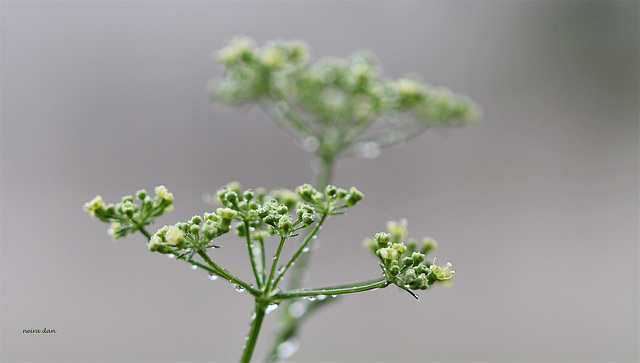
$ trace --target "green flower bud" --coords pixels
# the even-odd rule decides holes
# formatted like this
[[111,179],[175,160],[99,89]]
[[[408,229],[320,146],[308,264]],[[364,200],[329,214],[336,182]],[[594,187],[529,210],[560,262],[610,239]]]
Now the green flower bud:
[[233,204],[234,203],[238,201],[238,197],[237,193],[233,191],[230,191],[226,193],[225,198],[228,202]]
[[408,266],[413,265],[413,261],[410,256],[409,258],[408,256],[402,259],[402,265],[404,266]]
[[96,211],[98,209],[105,206],[104,202],[101,197],[102,196],[97,195],[97,196],[93,198],[90,202],[85,203],[84,206],[85,211],[90,212]]
[[404,218],[399,221],[391,221],[387,222],[387,229],[392,236],[395,241],[400,241],[405,237],[408,232],[406,227],[408,223],[406,219]]
[[413,261],[415,265],[416,265],[424,261],[425,257],[425,255],[419,252],[413,252],[411,256],[411,258]]
[[121,209],[122,213],[126,214],[130,219],[133,215],[138,209],[138,207],[133,203],[129,200],[126,200],[123,204],[122,202]]
[[414,269],[410,268],[408,268],[404,273],[402,278],[405,283],[410,284],[415,280],[417,276]]
[[297,194],[287,189],[279,189],[272,192],[274,197],[277,201],[279,203],[286,205],[289,209],[293,208],[296,204],[298,202],[299,198]]
[[264,218],[268,216],[269,214],[269,209],[266,207],[259,207],[261,208],[257,209],[257,213],[260,218]]
[[136,192],[136,196],[141,200],[145,200],[147,198],[148,194],[146,191],[146,190],[143,189]]
[[315,215],[310,213],[304,213],[302,216],[303,223],[307,226],[310,225],[315,222]]
[[292,41],[288,43],[289,48],[288,57],[290,61],[295,63],[300,62],[306,61],[309,57],[309,48],[307,44],[301,41]]
[[347,196],[345,201],[345,205],[348,207],[355,205],[355,204],[363,199],[364,199],[364,195],[354,187],[352,187],[349,192]]
[[159,197],[165,200],[172,201],[173,201],[173,194],[168,192],[167,188],[163,185],[159,185],[161,186],[156,186],[154,189],[155,194]]
[[202,222],[202,218],[200,216],[196,215],[194,216],[193,216],[189,222],[190,224],[194,225],[198,225]]
[[304,184],[304,185],[297,187],[296,191],[300,196],[303,199],[308,202],[314,202],[313,197],[314,195],[317,191],[309,184]]
[[222,219],[227,220],[231,220],[237,216],[238,212],[229,208],[218,208],[216,212]]
[[133,203],[134,197],[130,195],[127,195],[122,197],[121,202],[122,204],[127,203]]
[[326,195],[330,197],[335,197],[337,194],[337,189],[335,186],[331,185],[327,185],[325,189],[325,195]]
[[405,245],[401,243],[395,243],[392,245],[392,249],[393,248],[399,252],[401,254],[403,254],[407,249]]
[[416,289],[426,289],[429,287],[428,280],[425,274],[421,274],[416,277],[416,278],[411,287],[411,288]]
[[266,189],[262,188],[257,188],[254,193],[255,195],[255,196],[260,203],[263,203],[265,199],[267,193]]
[[151,237],[150,242],[148,247],[149,249],[149,251],[154,252],[158,250],[160,246],[164,245],[164,243],[161,238],[156,235],[155,235]]
[[373,239],[369,238],[365,238],[363,242],[363,243],[367,248],[371,249],[374,253],[377,251],[378,247],[377,242]]
[[269,213],[267,216],[263,217],[264,224],[265,223],[270,225],[274,225],[276,223],[277,215],[273,213]]
[[400,267],[396,265],[392,265],[388,270],[389,274],[392,276],[396,276],[398,275],[400,271]]
[[277,209],[277,213],[282,215],[287,213],[288,211],[288,207],[283,204],[281,204]]
[[240,222],[235,225],[236,231],[236,235],[240,237],[245,237],[247,233],[246,227],[244,223],[243,223]]
[[255,43],[252,39],[245,37],[238,37],[232,41],[230,45],[222,49],[218,53],[218,59],[225,65],[229,66],[238,61],[248,59],[246,58],[250,57],[252,52],[255,47]]
[[413,252],[417,249],[417,243],[415,239],[414,238],[411,238],[407,239],[406,243],[408,251],[412,253]]
[[190,233],[194,235],[198,235],[198,234],[200,230],[200,226],[198,225],[191,225],[189,228]]
[[260,204],[258,202],[254,201],[250,201],[248,205],[249,209],[252,210],[258,210],[260,208]]
[[292,226],[292,221],[290,217],[285,215],[284,215],[280,217],[278,224],[278,228],[286,235],[287,235],[291,232]]
[[253,199],[254,195],[253,191],[251,189],[247,189],[243,194],[243,198],[247,201]]
[[389,234],[382,232],[375,234],[375,239],[378,244],[378,246],[386,246],[389,241],[391,236]]
[[214,238],[218,232],[218,229],[215,224],[212,220],[208,220],[203,224],[202,229],[202,235],[208,240],[210,240]]
[[423,246],[420,252],[425,255],[429,252],[436,249],[437,247],[437,242],[431,238],[429,237],[425,237],[422,241]]
[[417,274],[425,274],[429,272],[429,267],[428,267],[424,264],[419,264],[414,267],[414,268]]
[[174,225],[174,227],[179,229],[183,231],[183,232],[187,232],[189,227],[189,225],[185,223],[179,222]]
[[167,245],[172,246],[179,246],[183,244],[184,242],[184,233],[181,229],[174,225],[169,227],[167,232],[165,236],[166,242]]
[[395,86],[400,97],[401,104],[405,106],[411,106],[415,104],[423,99],[426,91],[424,86],[419,82],[415,80],[405,78],[401,78],[396,82]]
[[394,260],[396,259],[398,255],[398,251],[392,248],[382,248],[377,250],[377,253],[380,258],[384,260]]
[[[141,199],[142,201],[142,205],[148,208],[152,206],[153,206],[153,199],[147,195],[145,195],[145,197]],[[168,207],[170,207],[169,205]]]
[[169,227],[166,225],[164,226],[158,230],[155,234],[156,235],[162,239],[164,239],[166,235],[167,231],[168,233]]
[[111,223],[109,230],[106,232],[110,235],[115,239],[120,238],[118,237],[123,237],[124,235],[118,231],[122,226],[121,224],[117,222],[112,222],[114,223]]
[[336,195],[338,199],[342,199],[345,198],[348,194],[348,193],[345,189],[341,188],[338,188],[336,192]]
[[284,58],[281,50],[276,47],[273,45],[263,50],[261,57],[261,63],[266,67],[270,69],[277,69],[283,64]]

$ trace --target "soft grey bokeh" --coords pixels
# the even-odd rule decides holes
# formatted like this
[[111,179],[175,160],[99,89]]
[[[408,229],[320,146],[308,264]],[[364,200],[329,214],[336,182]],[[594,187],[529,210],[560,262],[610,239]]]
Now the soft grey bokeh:
[[[452,261],[457,274],[454,286],[421,292],[420,303],[396,288],[347,296],[306,323],[295,361],[554,360],[637,360],[639,335],[638,160],[639,3],[634,1],[492,1],[368,2],[96,1],[2,1],[1,6],[1,46],[2,360],[235,361],[239,356],[252,308],[251,298],[219,280],[211,283],[203,272],[147,251],[142,237],[135,236],[113,243],[104,226],[86,215],[81,206],[99,192],[107,202],[141,189],[164,183],[176,196],[176,210],[158,222],[171,223],[210,210],[200,197],[235,179],[247,187],[292,187],[311,180],[310,156],[299,150],[258,108],[227,108],[208,100],[206,82],[222,73],[210,55],[239,33],[260,41],[299,38],[311,44],[314,57],[345,56],[362,47],[375,53],[389,76],[417,73],[427,82],[467,94],[484,108],[483,122],[468,128],[431,132],[369,160],[353,159],[341,161],[334,182],[341,186],[357,185],[367,198],[346,217],[331,219],[321,235],[322,247],[313,255],[308,287],[373,278],[380,273],[375,260],[361,245],[362,239],[384,229],[386,220],[408,217],[411,236],[430,235],[439,241],[438,261]],[[243,242],[228,237],[215,258],[238,275],[249,276]],[[275,323],[275,313],[268,315],[255,358],[261,358]],[[29,329],[57,329],[57,334],[22,334]]]

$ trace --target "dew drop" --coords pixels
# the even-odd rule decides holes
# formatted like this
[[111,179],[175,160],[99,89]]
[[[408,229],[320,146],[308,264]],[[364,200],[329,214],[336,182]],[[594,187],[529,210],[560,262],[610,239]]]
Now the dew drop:
[[302,145],[305,151],[310,152],[314,152],[318,149],[319,145],[318,139],[314,137],[310,136],[306,138],[305,138]]
[[337,294],[332,294],[332,296],[331,294],[332,298],[336,298],[337,296]]
[[235,285],[235,290],[241,293],[245,291],[245,288],[238,284]]
[[268,314],[273,311],[277,309],[278,308],[278,304],[274,304],[276,303],[268,305],[266,309],[265,308],[265,313]]
[[277,350],[277,354],[279,358],[284,359],[288,358],[294,355],[298,349],[299,347],[299,342],[296,338],[292,338],[278,345]]
[[316,300],[316,296],[311,296],[307,297],[309,301],[314,301]]
[[196,265],[192,265],[191,269],[192,267],[192,270],[196,270],[198,267]]
[[203,202],[208,204],[212,202],[213,200],[213,198],[211,194],[209,193],[204,193],[201,198]]
[[167,257],[170,259],[172,259],[176,257],[175,255],[171,254],[167,254]]
[[289,305],[288,310],[289,315],[290,315],[294,318],[299,318],[303,316],[307,309],[306,305],[304,302],[300,301],[296,301]]
[[318,295],[317,298],[317,300],[321,301],[326,299],[327,296],[325,295]]
[[214,281],[218,279],[218,275],[213,274],[209,274],[208,277],[209,280]]
[[364,158],[370,159],[374,159],[378,157],[380,153],[380,147],[377,143],[373,142],[368,142],[360,144],[359,144],[357,148],[357,156]]
[[307,246],[303,248],[302,251],[303,252],[308,252],[310,248]]
[[281,273],[285,270],[285,266],[281,266],[278,270],[279,275]]

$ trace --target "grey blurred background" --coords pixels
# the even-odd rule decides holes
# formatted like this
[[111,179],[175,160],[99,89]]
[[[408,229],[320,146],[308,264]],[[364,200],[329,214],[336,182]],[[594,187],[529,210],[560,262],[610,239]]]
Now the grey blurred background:
[[[302,345],[292,361],[638,360],[639,331],[638,166],[639,3],[634,1],[439,1],[427,2],[303,1],[143,1],[1,1],[1,360],[234,361],[239,357],[253,305],[250,295],[237,293],[228,283],[207,280],[205,273],[147,251],[141,235],[114,242],[105,232],[108,226],[88,217],[81,206],[98,193],[107,201],[164,183],[176,196],[176,210],[158,221],[162,226],[212,209],[200,197],[236,179],[246,187],[292,187],[311,180],[311,157],[299,149],[258,108],[230,108],[211,102],[205,90],[208,80],[221,75],[221,68],[210,55],[240,33],[262,42],[271,39],[303,39],[312,46],[312,57],[345,56],[362,47],[375,53],[390,77],[416,72],[427,82],[465,93],[483,107],[483,121],[467,128],[430,132],[399,147],[385,150],[377,159],[347,159],[340,162],[334,182],[340,186],[357,185],[367,198],[346,217],[331,219],[320,236],[321,246],[312,257],[308,287],[370,279],[380,273],[374,257],[362,247],[362,239],[382,230],[387,220],[408,217],[411,236],[433,236],[441,246],[432,256],[452,262],[457,273],[453,287],[420,292],[420,303],[395,287],[345,297],[310,320],[301,331]],[[239,275],[249,276],[243,242],[229,236],[215,255],[216,260]],[[262,359],[278,314],[268,315],[255,357]],[[56,329],[56,334],[22,334],[23,329]]]

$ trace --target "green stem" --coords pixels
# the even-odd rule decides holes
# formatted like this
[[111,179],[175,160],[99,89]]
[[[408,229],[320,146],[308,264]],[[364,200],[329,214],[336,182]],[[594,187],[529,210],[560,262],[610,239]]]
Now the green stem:
[[263,284],[264,279],[261,275],[261,270],[263,269],[258,269],[256,261],[256,257],[253,248],[253,244],[250,237],[250,229],[249,222],[245,219],[244,223],[246,234],[246,238],[248,251],[251,264],[258,288],[261,289]]
[[308,245],[311,239],[315,236],[325,220],[328,214],[323,214],[320,220],[316,225],[313,231],[307,235],[304,241],[300,245],[296,251],[285,266],[282,271],[280,271],[273,284],[273,286],[277,286],[278,283],[283,276],[286,272],[293,264],[300,255]]
[[146,237],[149,242],[151,238],[151,234],[148,232],[146,230],[142,225],[137,225],[137,230],[139,231]]
[[[205,252],[199,250],[198,254],[210,265],[211,269],[205,267],[205,270],[212,272],[226,279],[231,282],[236,284],[242,287],[251,293],[255,297],[261,296],[261,292],[249,284],[231,274],[213,262]],[[202,268],[202,265],[192,260],[187,261]]]
[[251,323],[250,329],[241,359],[240,360],[241,363],[246,363],[250,362],[257,340],[261,326],[265,316],[266,312],[267,305],[256,298],[255,309],[255,316]]
[[281,236],[279,245],[275,255],[274,255],[272,264],[269,276],[266,285],[265,290],[268,294],[274,286],[275,288],[274,276],[278,261],[286,238],[283,236]]
[[[283,301],[279,318],[280,326],[275,334],[275,338],[267,356],[267,362],[275,362],[278,358],[277,350],[279,345],[296,335],[297,330],[299,326],[306,317],[321,305],[319,304],[334,300],[317,300],[312,303],[303,316],[297,317],[293,317],[289,312],[288,306],[297,299]],[[330,183],[334,169],[335,155],[328,157],[322,157],[318,155],[321,161],[320,169],[316,172],[314,183],[315,187],[319,190],[323,190]],[[295,264],[291,270],[291,275],[289,285],[290,289],[296,289],[301,286],[303,277],[311,251],[298,257]],[[317,230],[306,236],[310,239],[317,231]]]
[[303,297],[325,295],[335,295],[353,293],[361,292],[385,287],[390,285],[385,276],[380,278],[368,281],[337,286],[312,289],[298,289],[280,293],[273,295],[274,299],[285,299],[297,297]]
[[321,157],[320,159],[321,163],[320,168],[315,176],[315,180],[314,184],[315,188],[322,191],[331,181],[333,173],[334,164],[335,156],[329,157]]

